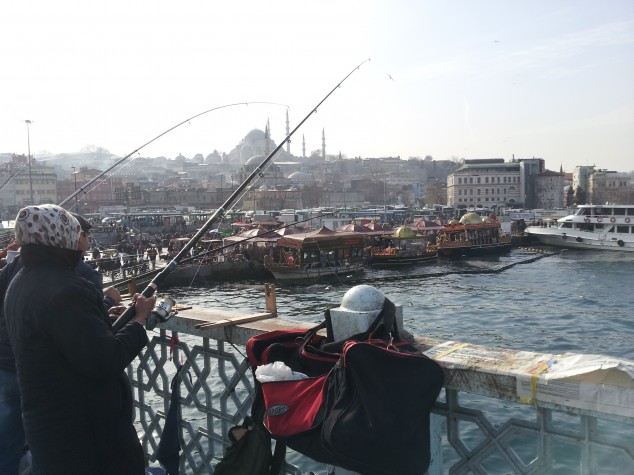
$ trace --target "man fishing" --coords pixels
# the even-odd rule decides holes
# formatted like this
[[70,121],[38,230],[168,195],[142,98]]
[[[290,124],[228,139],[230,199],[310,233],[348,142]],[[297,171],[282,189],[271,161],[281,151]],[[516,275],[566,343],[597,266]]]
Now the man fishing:
[[15,223],[16,240],[21,246],[21,257],[24,267],[13,279],[7,291],[4,304],[6,325],[15,357],[26,438],[34,458],[41,472],[47,474],[89,473],[94,474],[144,474],[144,454],[132,422],[132,403],[125,368],[148,342],[144,324],[156,298],[134,295],[135,314],[129,323],[114,333],[100,295],[94,285],[79,276],[74,270],[82,255],[80,240],[81,227],[77,219],[55,204],[24,207],[19,213]]

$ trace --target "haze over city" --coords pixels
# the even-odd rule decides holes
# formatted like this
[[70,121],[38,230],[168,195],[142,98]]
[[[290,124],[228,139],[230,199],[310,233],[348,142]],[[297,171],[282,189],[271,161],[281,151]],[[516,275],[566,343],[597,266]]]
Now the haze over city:
[[27,153],[27,119],[32,121],[29,134],[31,154],[75,152],[87,146],[102,147],[122,157],[185,119],[212,108],[243,102],[275,102],[224,107],[195,119],[160,138],[139,152],[141,156],[190,157],[198,153],[228,152],[253,128],[263,129],[269,120],[272,139],[279,144],[286,134],[286,105],[292,130],[332,88],[353,69],[370,57],[319,109],[292,138],[291,153],[301,155],[302,135],[306,142],[306,154],[321,148],[322,130],[326,132],[326,153],[348,157],[432,157],[438,160],[457,158],[544,158],[548,169],[571,171],[577,164],[628,172],[634,170],[634,3],[629,0],[548,2],[462,1],[441,2],[419,1],[222,2],[112,1],[104,3],[74,1],[48,2],[39,0],[4,4],[0,18],[0,49],[4,67],[0,114],[0,152]]

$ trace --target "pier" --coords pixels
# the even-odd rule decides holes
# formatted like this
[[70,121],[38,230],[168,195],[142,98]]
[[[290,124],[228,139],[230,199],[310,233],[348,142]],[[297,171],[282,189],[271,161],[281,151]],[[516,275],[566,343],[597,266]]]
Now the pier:
[[[445,371],[446,385],[435,406],[432,418],[432,462],[428,474],[553,473],[565,468],[567,473],[595,474],[632,472],[634,465],[634,362],[596,355],[556,355],[496,348],[415,336],[415,341],[425,353],[439,362]],[[255,316],[185,307],[178,310],[178,315],[157,327],[146,349],[128,369],[134,392],[137,430],[151,465],[158,465],[155,457],[170,401],[170,381],[176,369],[172,361],[183,363],[184,375],[182,380],[179,431],[182,448],[180,463],[182,474],[210,474],[228,444],[227,431],[249,414],[253,393],[253,382],[244,346],[249,338],[259,333],[276,329],[307,328],[314,325],[276,318],[275,302],[268,293],[267,310]],[[298,475],[318,468],[318,464],[288,450],[285,473]]]

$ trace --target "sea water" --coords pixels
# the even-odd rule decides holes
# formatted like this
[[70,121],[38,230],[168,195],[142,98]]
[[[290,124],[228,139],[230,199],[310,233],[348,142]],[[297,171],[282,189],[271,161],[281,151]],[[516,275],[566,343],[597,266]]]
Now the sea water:
[[[364,283],[375,286],[396,304],[403,306],[405,328],[413,334],[443,340],[453,340],[496,347],[556,354],[567,352],[608,355],[634,361],[634,257],[633,253],[561,250],[544,248],[541,253],[525,249],[514,249],[505,255],[453,260],[440,259],[434,263],[395,269],[368,269],[362,278],[344,275],[335,280],[297,285],[282,282],[276,285],[279,318],[317,323],[323,320],[323,310],[339,304],[346,291],[354,285]],[[177,287],[164,290],[180,304],[251,313],[264,311],[263,282],[242,282],[200,287]],[[534,411],[529,407],[514,407],[509,403],[464,394],[466,400],[477,403],[493,423],[497,416],[502,423],[509,417],[521,417],[518,412]],[[566,448],[556,457],[555,464],[547,473],[578,474],[578,454],[574,448]],[[634,468],[615,460],[606,460],[603,473],[634,473]],[[301,460],[302,469],[324,474],[324,466]],[[511,473],[501,463],[487,468],[487,473]],[[462,435],[477,442],[479,435],[477,429]],[[289,461],[296,463],[295,455],[290,455]]]
[[[366,283],[379,289],[397,305],[403,305],[405,329],[416,335],[497,347],[548,353],[576,352],[608,355],[634,360],[634,315],[634,254],[603,251],[558,251],[540,256],[531,250],[515,249],[507,254],[497,256],[452,260],[439,259],[436,263],[395,269],[367,269],[362,277],[343,275],[334,280],[298,285],[280,283],[276,285],[279,318],[311,322],[321,322],[325,309],[338,305],[347,290],[360,283]],[[177,287],[164,290],[181,305],[194,305],[214,309],[253,313],[264,311],[263,282],[243,282],[199,287]]]

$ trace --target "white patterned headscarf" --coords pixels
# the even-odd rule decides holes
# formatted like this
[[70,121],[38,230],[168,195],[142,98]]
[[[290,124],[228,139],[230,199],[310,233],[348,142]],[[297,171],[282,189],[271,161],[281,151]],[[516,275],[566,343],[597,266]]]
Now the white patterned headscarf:
[[75,250],[81,233],[81,227],[77,219],[64,209],[54,204],[43,204],[24,207],[19,212],[15,222],[15,230],[16,240],[20,245],[35,244]]

